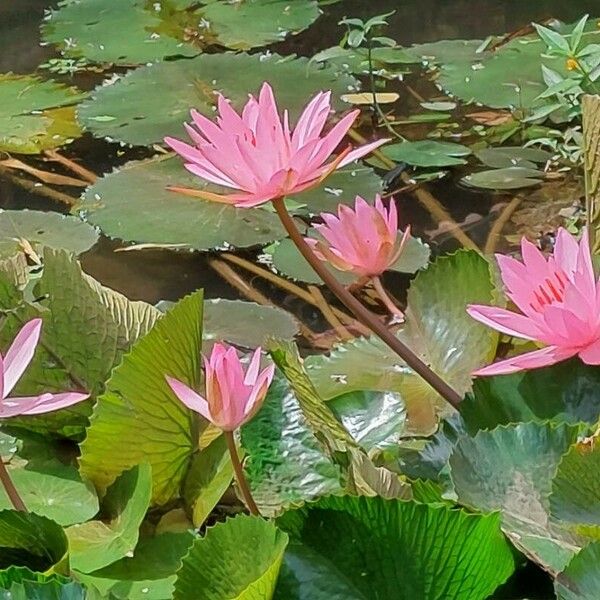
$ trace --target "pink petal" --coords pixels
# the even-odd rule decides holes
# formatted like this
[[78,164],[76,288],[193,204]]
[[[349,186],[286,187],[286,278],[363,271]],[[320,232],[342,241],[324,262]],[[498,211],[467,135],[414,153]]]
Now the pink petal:
[[353,150],[346,155],[342,160],[338,166],[340,168],[345,166],[361,158],[389,141],[389,139],[382,139],[377,141],[361,146]]
[[540,330],[536,323],[528,317],[499,307],[480,305],[469,305],[466,310],[471,317],[484,324],[498,331],[508,335],[531,340],[540,340]]
[[0,403],[0,419],[4,419],[27,414],[43,401],[43,397],[35,396],[33,397],[9,398],[3,399]]
[[472,375],[481,376],[486,376],[508,374],[524,370],[532,369],[551,365],[567,359],[577,354],[577,349],[567,348],[561,348],[554,346],[547,346],[547,347],[531,352],[507,359],[475,371]]
[[[243,422],[249,421],[258,411],[261,407],[273,378],[275,370],[275,365],[271,364],[261,372],[257,379],[254,387],[246,405],[243,415]],[[238,426],[242,424],[243,423],[239,423]]]
[[[7,399],[6,401],[14,402],[22,407],[19,414],[24,415],[34,415],[48,413],[68,407],[88,399],[90,395],[86,393],[72,392],[56,393],[58,394],[46,393],[36,397],[18,397]],[[32,405],[28,404],[37,399],[37,402]]]
[[577,260],[579,252],[579,246],[575,238],[564,228],[559,228],[556,238],[553,255],[558,266],[569,275],[575,271],[577,267]]
[[42,319],[37,318],[31,320],[23,326],[15,338],[4,358],[4,382],[3,397],[9,394],[16,384],[33,358],[40,336],[42,324]]
[[599,338],[585,348],[581,350],[578,354],[581,360],[585,363],[591,365],[600,365],[600,338]]
[[213,422],[213,420],[208,403],[205,399],[185,384],[174,378],[167,376],[165,376],[166,381],[180,401],[191,410],[198,413],[208,420]]
[[262,349],[259,345],[254,352],[245,376],[244,380],[244,384],[248,386],[253,386],[255,383],[259,372],[260,366],[261,353]]
[[309,141],[319,136],[321,133],[331,109],[330,102],[331,92],[319,92],[307,105],[303,111],[297,123],[292,135],[292,148],[299,149]]

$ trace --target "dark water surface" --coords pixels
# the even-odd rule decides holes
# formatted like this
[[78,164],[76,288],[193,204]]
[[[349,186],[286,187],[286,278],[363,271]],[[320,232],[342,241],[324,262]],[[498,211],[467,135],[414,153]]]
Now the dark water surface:
[[[598,0],[343,0],[339,3],[322,7],[325,13],[309,30],[271,48],[283,54],[295,53],[308,56],[337,42],[344,32],[337,24],[342,16],[367,17],[394,10],[386,34],[402,45],[453,38],[479,38],[516,30],[532,22],[553,17],[568,21],[576,19],[586,13],[597,16]],[[104,283],[133,298],[155,302],[161,299],[175,299],[198,287],[205,287],[207,297],[236,297],[236,293],[211,270],[204,255],[161,251],[125,252],[114,253],[119,243],[104,239],[82,258],[84,269]],[[0,0],[0,72],[30,73],[55,54],[52,48],[39,46],[39,27],[44,11],[51,3],[47,0]],[[86,135],[63,151],[99,174],[108,171],[124,160],[115,157],[115,147]],[[431,188],[436,196],[448,205],[458,222],[478,207],[489,205],[489,196],[455,187],[451,182],[442,182]],[[27,207],[48,210],[64,210],[61,206],[0,179],[0,208]],[[403,221],[427,225],[427,218],[410,196],[401,201]],[[76,80],[82,88],[92,87],[95,82]],[[42,71],[43,76],[53,75]]]

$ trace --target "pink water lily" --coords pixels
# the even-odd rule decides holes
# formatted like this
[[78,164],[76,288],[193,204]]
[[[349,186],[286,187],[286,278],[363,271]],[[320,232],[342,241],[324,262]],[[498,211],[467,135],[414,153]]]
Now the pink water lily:
[[341,271],[350,271],[360,276],[375,277],[380,275],[394,264],[400,257],[410,233],[410,226],[399,237],[397,209],[393,201],[387,210],[378,194],[377,194],[374,207],[360,196],[356,196],[354,210],[343,204],[338,205],[337,216],[328,212],[320,215],[324,223],[314,225],[322,239],[306,238],[306,241],[321,260],[326,261]]
[[523,262],[507,256],[496,255],[507,295],[521,312],[517,313],[499,307],[472,305],[468,307],[468,313],[477,320],[505,334],[541,343],[545,346],[538,350],[507,359],[476,371],[475,375],[492,375],[503,374],[550,365],[577,355],[584,363],[594,365],[600,364],[600,281],[596,281],[588,241],[588,234],[584,231],[580,243],[563,228],[558,231],[553,255],[546,259],[537,247],[523,238],[521,246]]
[[261,347],[256,349],[245,373],[242,364],[235,348],[216,342],[209,358],[204,357],[206,395],[204,397],[177,379],[167,376],[167,382],[180,401],[192,410],[198,413],[224,431],[233,431],[252,418],[261,407],[274,374],[275,365],[270,365],[260,372]]
[[53,411],[73,405],[88,398],[90,394],[77,392],[53,393],[43,393],[37,396],[23,397],[7,397],[23,374],[33,358],[40,336],[42,325],[42,319],[33,319],[26,323],[18,333],[10,347],[4,356],[0,355],[0,369],[2,373],[0,380],[0,418],[7,418],[24,415],[35,415]]
[[317,185],[332,172],[367,154],[388,140],[380,140],[352,150],[346,150],[333,160],[328,161],[361,111],[355,110],[345,116],[324,135],[323,130],[331,110],[331,92],[319,92],[306,106],[293,131],[290,127],[288,111],[284,111],[281,120],[271,86],[265,82],[262,86],[258,100],[251,96],[239,115],[220,93],[217,100],[219,113],[215,123],[195,110],[191,110],[192,124],[184,124],[194,146],[169,136],[164,141],[184,159],[186,169],[205,180],[237,191],[226,196],[204,190],[172,187],[171,190],[213,201],[228,203],[240,207],[253,207],[287,195],[297,193]]

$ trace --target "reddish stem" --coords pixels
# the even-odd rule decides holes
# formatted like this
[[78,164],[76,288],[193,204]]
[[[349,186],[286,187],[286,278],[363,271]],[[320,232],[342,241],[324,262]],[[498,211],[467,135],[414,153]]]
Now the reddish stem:
[[256,516],[260,516],[259,510],[253,498],[243,470],[243,467],[240,461],[235,441],[234,434],[232,431],[224,431],[223,434],[225,438],[233,466],[235,477],[238,487],[251,514]]
[[8,471],[4,462],[0,457],[0,480],[15,510],[23,512],[27,512],[27,509],[8,472]]

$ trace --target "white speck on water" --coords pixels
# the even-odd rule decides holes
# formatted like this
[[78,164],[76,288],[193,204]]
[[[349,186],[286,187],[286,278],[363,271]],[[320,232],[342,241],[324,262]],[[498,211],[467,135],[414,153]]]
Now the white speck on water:
[[340,197],[343,192],[343,189],[339,188],[333,188],[325,187],[324,190],[327,193],[332,195],[336,197]]
[[153,32],[150,36],[150,38],[155,40],[156,39],[160,39],[160,34]]
[[347,375],[342,375],[344,374],[338,375],[334,374],[330,376],[331,379],[337,383],[339,383],[345,385],[348,383],[347,380]]

